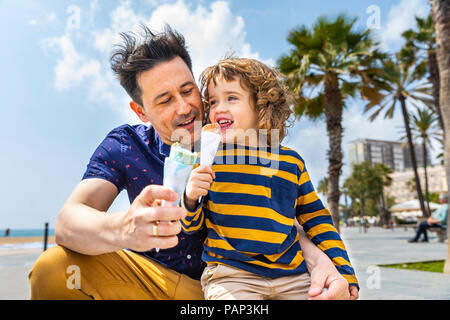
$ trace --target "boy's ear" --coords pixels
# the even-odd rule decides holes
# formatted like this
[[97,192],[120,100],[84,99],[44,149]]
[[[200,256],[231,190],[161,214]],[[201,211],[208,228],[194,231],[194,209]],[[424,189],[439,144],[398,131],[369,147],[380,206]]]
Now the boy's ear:
[[140,104],[135,102],[136,101],[131,101],[130,104],[131,109],[134,111],[141,121],[145,123],[148,122],[149,122],[149,120],[146,115],[143,108]]

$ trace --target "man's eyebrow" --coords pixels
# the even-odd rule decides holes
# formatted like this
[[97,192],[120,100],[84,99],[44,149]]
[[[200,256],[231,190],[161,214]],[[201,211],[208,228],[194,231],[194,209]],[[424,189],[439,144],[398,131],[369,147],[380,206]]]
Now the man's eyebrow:
[[155,104],[157,100],[167,95],[169,95],[169,92],[164,92],[158,95],[154,98],[154,102]]
[[194,83],[192,81],[188,81],[184,83],[179,87],[182,88],[190,85],[194,85]]
[[[155,104],[157,100],[164,97],[164,96],[169,95],[169,92],[164,92],[158,95],[154,98],[154,102]],[[190,85],[195,85],[192,81],[188,81],[184,83],[179,87],[182,88],[183,88]]]

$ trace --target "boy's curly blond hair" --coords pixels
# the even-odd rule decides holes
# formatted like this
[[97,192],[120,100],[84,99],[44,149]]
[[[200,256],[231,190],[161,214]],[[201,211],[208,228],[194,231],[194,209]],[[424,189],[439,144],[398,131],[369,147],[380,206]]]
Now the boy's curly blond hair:
[[272,140],[271,133],[271,129],[279,129],[279,142],[281,142],[286,135],[289,124],[289,119],[292,113],[289,103],[291,103],[291,97],[280,81],[280,75],[277,71],[261,62],[254,59],[228,57],[221,60],[215,65],[208,67],[201,75],[201,91],[205,106],[205,119],[208,119],[209,107],[208,85],[212,82],[217,85],[216,79],[223,79],[227,81],[239,80],[242,88],[248,90],[253,98],[253,105],[258,116],[258,129],[267,129],[267,142],[270,146]]

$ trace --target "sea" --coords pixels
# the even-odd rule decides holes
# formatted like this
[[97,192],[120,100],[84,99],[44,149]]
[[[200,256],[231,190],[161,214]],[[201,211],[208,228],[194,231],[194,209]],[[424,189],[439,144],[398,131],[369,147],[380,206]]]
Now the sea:
[[[10,229],[9,237],[36,237],[40,236],[44,237],[44,235],[45,229]],[[0,229],[0,237],[4,237],[6,233],[6,229]],[[48,236],[53,236],[54,234],[54,229],[48,229]]]
[[[6,250],[28,249],[43,248],[45,229],[10,229],[9,238],[20,237],[42,237],[42,241],[31,242],[25,243],[17,243],[11,244],[13,243],[0,244],[0,252]],[[5,236],[6,229],[0,229],[0,238]],[[54,229],[48,229],[48,236],[54,236]],[[46,244],[48,249],[56,244]]]

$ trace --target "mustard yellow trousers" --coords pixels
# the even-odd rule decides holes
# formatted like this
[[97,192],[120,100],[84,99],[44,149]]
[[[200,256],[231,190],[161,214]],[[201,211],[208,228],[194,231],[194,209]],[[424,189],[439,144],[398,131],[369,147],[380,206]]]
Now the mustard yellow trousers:
[[116,252],[94,256],[90,256],[77,253],[61,246],[56,246],[43,252],[35,263],[29,275],[30,291],[30,299],[47,300],[61,300],[114,299],[141,300],[145,299],[156,300],[204,300],[200,282],[166,267],[152,260],[127,250],[121,250]]

